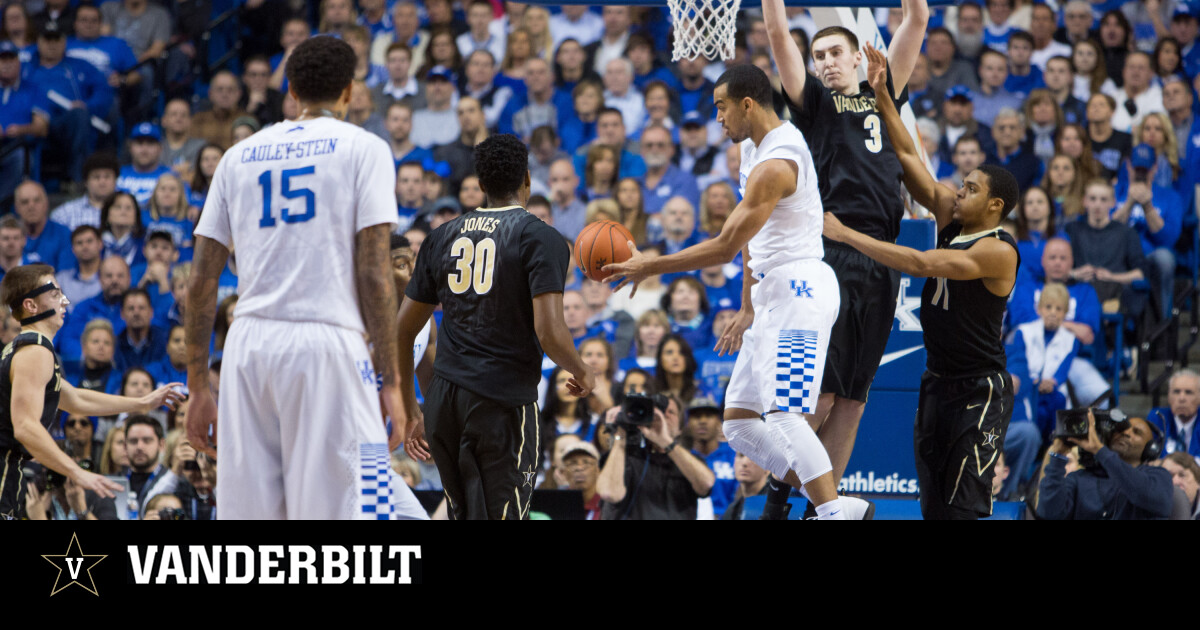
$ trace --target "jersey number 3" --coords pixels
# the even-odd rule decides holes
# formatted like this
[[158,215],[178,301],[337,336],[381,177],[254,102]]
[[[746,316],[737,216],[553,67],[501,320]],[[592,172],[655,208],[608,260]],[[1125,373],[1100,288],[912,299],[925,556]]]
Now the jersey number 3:
[[867,117],[864,121],[864,129],[868,131],[869,135],[865,143],[868,150],[873,153],[879,153],[883,147],[881,129],[881,122],[878,115],[872,114]]
[[[304,198],[304,213],[294,213],[285,205],[282,211],[282,218],[285,223],[303,223],[315,217],[315,196],[312,190],[305,188],[299,188],[293,189],[291,179],[298,176],[311,175],[315,173],[315,165],[296,169],[286,169],[281,171],[281,188],[280,193],[284,199],[289,200]],[[257,178],[262,190],[262,216],[259,223],[260,228],[270,228],[275,227],[276,223],[272,207],[272,171],[265,171]]]
[[448,275],[448,286],[454,294],[462,294],[473,287],[476,294],[482,295],[488,293],[493,285],[496,251],[496,242],[491,238],[485,238],[477,244],[466,237],[461,237],[452,244],[450,252],[452,258],[456,258],[456,269]]

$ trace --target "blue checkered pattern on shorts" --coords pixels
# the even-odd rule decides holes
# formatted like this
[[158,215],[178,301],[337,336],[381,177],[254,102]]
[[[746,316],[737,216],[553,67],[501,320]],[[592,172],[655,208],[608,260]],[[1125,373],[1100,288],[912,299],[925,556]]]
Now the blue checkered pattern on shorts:
[[808,402],[812,397],[812,387],[818,367],[816,365],[818,335],[816,331],[792,329],[780,331],[777,345],[776,380],[776,404],[780,410],[786,412],[813,413],[812,405]]
[[392,481],[390,463],[390,455],[386,443],[376,443],[372,444],[360,444],[360,496],[363,514],[371,515],[377,520],[390,520],[391,510]]

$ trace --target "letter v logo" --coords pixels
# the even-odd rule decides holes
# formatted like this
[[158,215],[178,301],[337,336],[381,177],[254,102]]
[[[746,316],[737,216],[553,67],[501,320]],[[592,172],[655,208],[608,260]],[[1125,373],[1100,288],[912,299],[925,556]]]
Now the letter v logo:
[[79,575],[83,560],[81,556],[80,558],[65,558],[65,562],[67,563],[69,572],[71,576],[72,580],[77,580]]

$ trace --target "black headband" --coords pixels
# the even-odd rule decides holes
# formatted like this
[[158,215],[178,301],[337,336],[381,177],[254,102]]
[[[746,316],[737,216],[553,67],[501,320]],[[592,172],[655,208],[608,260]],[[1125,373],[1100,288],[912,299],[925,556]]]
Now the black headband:
[[[45,293],[59,289],[59,288],[53,281],[31,290],[21,297],[22,301],[35,298]],[[50,309],[42,313],[21,319],[19,323],[22,326],[27,326],[32,324],[54,316],[57,309]]]

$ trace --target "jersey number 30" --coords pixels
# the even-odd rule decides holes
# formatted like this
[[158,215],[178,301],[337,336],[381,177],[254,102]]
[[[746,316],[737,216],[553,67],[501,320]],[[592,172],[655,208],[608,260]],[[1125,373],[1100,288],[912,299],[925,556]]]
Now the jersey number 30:
[[496,242],[491,238],[485,238],[476,244],[467,237],[461,237],[452,244],[450,252],[451,257],[456,259],[456,269],[448,275],[448,284],[453,293],[462,294],[473,287],[476,294],[482,295],[487,293],[492,289],[496,254]]
[[[315,165],[296,169],[286,169],[281,171],[281,188],[280,193],[284,199],[289,200],[304,198],[304,213],[295,213],[285,205],[282,211],[282,218],[285,223],[303,223],[315,217],[315,196],[312,190],[305,188],[297,188],[293,189],[291,179],[298,176],[311,175],[315,173]],[[275,227],[276,223],[272,207],[272,171],[265,171],[257,178],[262,190],[263,199],[262,216],[259,223],[260,228],[270,228]]]

